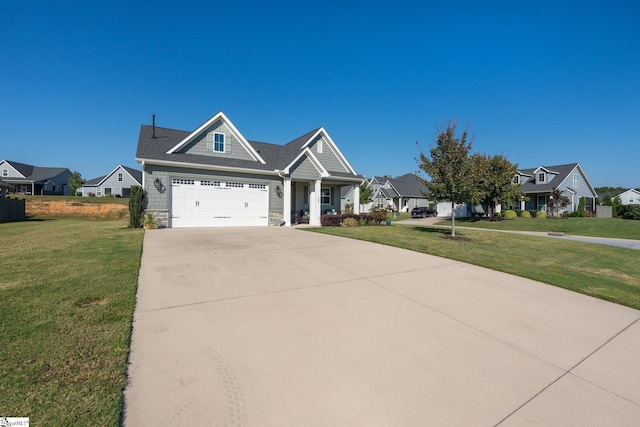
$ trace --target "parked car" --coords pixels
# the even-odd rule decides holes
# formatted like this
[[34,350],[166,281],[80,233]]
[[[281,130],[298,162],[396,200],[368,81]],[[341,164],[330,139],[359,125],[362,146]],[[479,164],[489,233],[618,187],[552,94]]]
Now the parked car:
[[437,212],[435,209],[427,207],[416,207],[412,209],[411,215],[414,219],[419,217],[423,218],[429,216],[433,216],[433,217],[437,216]]

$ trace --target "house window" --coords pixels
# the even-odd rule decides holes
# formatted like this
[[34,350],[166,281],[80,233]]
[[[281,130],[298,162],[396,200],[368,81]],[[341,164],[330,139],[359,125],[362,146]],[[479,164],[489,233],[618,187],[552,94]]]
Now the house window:
[[224,152],[225,150],[225,135],[220,133],[214,133],[214,145],[213,150],[216,152]]
[[96,190],[96,194],[98,197],[102,196],[102,190],[101,188],[97,188]]
[[579,175],[577,174],[573,174],[573,186],[574,188],[578,188],[579,186]]
[[104,189],[104,194],[105,196],[113,194],[112,193],[112,188],[107,188],[109,187],[105,188]]
[[515,175],[512,182],[514,183],[512,184],[519,184],[520,182],[520,177],[519,175]]
[[7,175],[8,177],[8,171],[7,169],[3,169],[2,174],[2,176],[6,177]]
[[628,203],[631,204],[635,203],[634,202],[634,200],[633,195],[630,195],[628,199]]
[[321,139],[319,140],[318,140],[316,145],[317,147],[317,153],[323,153],[323,140]]
[[537,210],[540,211],[546,211],[546,196],[544,195],[538,195],[537,198]]
[[308,205],[309,203],[309,187],[307,186],[303,186],[303,203],[304,205]]
[[538,183],[544,183],[546,180],[546,174],[543,172],[539,173],[538,174]]
[[383,198],[377,198],[376,201],[376,207],[379,208],[384,208],[385,204],[385,199]]
[[322,187],[320,196],[321,202],[321,204],[331,204],[331,188],[323,188]]
[[123,175],[122,173],[118,173],[118,182],[122,182],[123,180]]

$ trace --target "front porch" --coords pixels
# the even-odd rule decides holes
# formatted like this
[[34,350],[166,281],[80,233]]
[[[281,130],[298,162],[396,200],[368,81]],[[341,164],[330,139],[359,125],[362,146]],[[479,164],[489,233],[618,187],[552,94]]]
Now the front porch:
[[342,186],[354,186],[354,200],[353,212],[359,212],[360,183],[358,179],[330,180],[326,179],[310,180],[293,180],[285,177],[283,195],[284,205],[283,209],[285,226],[307,222],[312,226],[321,226],[321,215],[328,213],[341,213],[340,199]]

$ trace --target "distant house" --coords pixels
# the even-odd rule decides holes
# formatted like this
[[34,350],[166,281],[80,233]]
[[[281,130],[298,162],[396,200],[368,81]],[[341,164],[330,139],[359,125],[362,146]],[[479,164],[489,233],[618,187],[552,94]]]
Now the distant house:
[[616,196],[620,198],[622,204],[624,205],[635,204],[640,204],[640,191],[639,191],[635,189],[629,189],[618,195]]
[[11,187],[11,185],[1,180],[0,181],[0,221],[8,221],[25,220],[25,200],[16,198],[12,199],[7,197],[7,192]]
[[521,185],[526,200],[521,201],[520,208],[524,210],[537,210],[548,211],[549,197],[554,190],[559,189],[570,201],[568,206],[563,210],[568,212],[577,210],[580,198],[585,197],[587,211],[595,211],[595,202],[597,194],[579,163],[550,166],[540,166],[536,168],[524,169],[519,169],[513,182]]
[[0,178],[6,183],[10,185],[9,192],[28,195],[68,195],[70,190],[69,183],[71,173],[68,168],[54,167],[40,167],[3,159],[0,163]]
[[121,165],[119,165],[108,174],[95,178],[86,181],[83,187],[78,190],[78,195],[85,196],[95,196],[100,197],[104,196],[123,197],[130,197],[131,186],[142,186],[142,171]]
[[390,209],[398,211],[407,212],[418,206],[429,206],[429,201],[423,194],[428,191],[424,184],[417,175],[409,173],[396,178],[374,177],[368,182],[373,191],[371,198],[372,202],[369,207],[373,206],[377,207]]

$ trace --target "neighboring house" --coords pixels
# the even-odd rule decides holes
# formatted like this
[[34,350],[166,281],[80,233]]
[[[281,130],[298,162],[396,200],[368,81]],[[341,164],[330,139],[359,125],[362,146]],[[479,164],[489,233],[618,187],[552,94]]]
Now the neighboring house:
[[[219,112],[193,131],[183,131],[144,125],[140,129],[136,158],[142,165],[146,210],[155,212],[163,226],[178,227],[252,226],[291,225],[305,215],[312,225],[320,225],[320,215],[328,211],[340,211],[341,187],[359,185],[364,178],[356,173],[324,128],[320,127],[284,145],[279,145],[247,140],[223,112]],[[354,188],[355,209],[358,210],[359,187]]]
[[373,191],[371,199],[373,206],[382,208],[391,209],[395,211],[410,212],[414,207],[423,206],[429,206],[429,201],[423,194],[428,191],[424,184],[416,174],[409,173],[396,178],[374,177],[368,182]]
[[7,160],[2,160],[0,163],[0,179],[11,186],[8,192],[30,195],[68,195],[70,190],[69,181],[71,174],[70,170],[66,168],[52,167],[40,167]]
[[623,205],[636,204],[640,204],[640,191],[639,191],[635,189],[629,189],[618,195],[615,197],[619,197]]
[[540,210],[547,211],[549,197],[555,189],[560,189],[570,201],[569,205],[563,210],[569,212],[577,210],[580,198],[585,197],[587,211],[595,211],[595,202],[597,194],[579,163],[550,166],[541,166],[529,169],[519,169],[514,179],[514,184],[521,184],[526,200],[521,201],[520,210]]
[[85,196],[100,196],[130,197],[131,186],[142,186],[142,171],[121,165],[119,165],[107,175],[106,175],[86,181],[84,185],[78,191],[78,195]]

